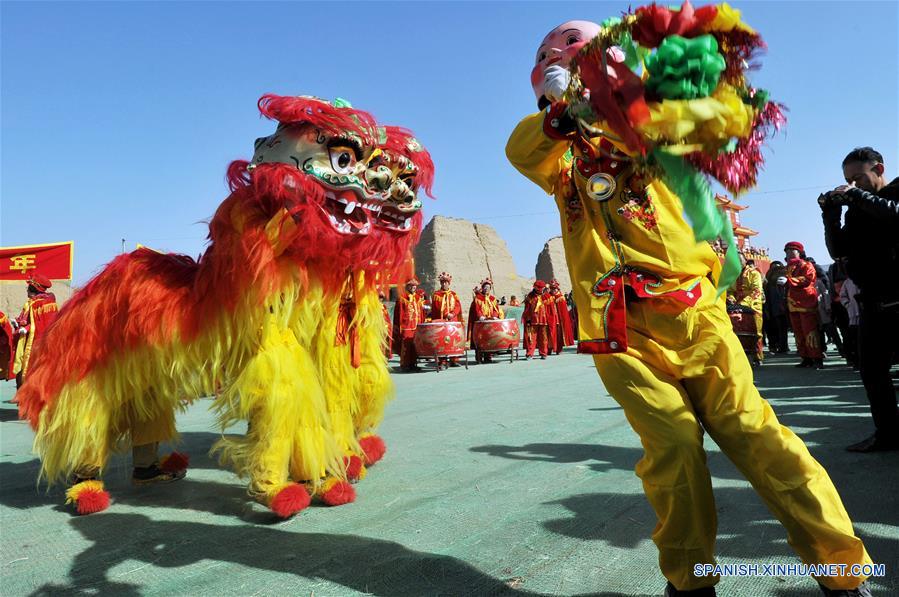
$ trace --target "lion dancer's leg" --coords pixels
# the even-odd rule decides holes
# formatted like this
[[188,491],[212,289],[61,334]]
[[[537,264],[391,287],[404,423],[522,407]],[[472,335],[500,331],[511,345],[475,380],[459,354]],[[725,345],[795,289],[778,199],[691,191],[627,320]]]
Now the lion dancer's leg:
[[[149,398],[153,393],[147,392],[140,408],[134,402],[130,402],[118,413],[112,413],[111,419],[116,421],[112,428],[106,430],[107,439],[104,451],[108,455],[118,438],[130,432],[132,443],[133,472],[132,481],[137,485],[167,483],[182,479],[185,475],[189,460],[186,454],[173,451],[160,459],[158,453],[159,444],[173,440],[177,436],[174,408],[169,405]],[[109,499],[100,479],[101,472],[105,465],[94,460],[89,464],[83,464],[77,467],[72,477],[72,485],[67,492],[68,503],[73,503],[80,514],[90,513],[102,510],[108,505]]]
[[382,342],[386,331],[381,327],[371,324],[378,313],[374,294],[364,296],[359,302],[361,365],[356,371],[359,389],[359,407],[354,416],[354,425],[359,445],[362,451],[365,465],[370,467],[382,459],[387,450],[385,441],[375,432],[383,417],[387,402],[393,397],[394,390],[387,363],[378,353],[378,347]]
[[536,339],[537,346],[541,359],[545,359],[550,353],[550,338],[548,332],[549,326],[545,325],[537,326]]
[[45,408],[40,414],[34,442],[34,450],[41,458],[41,476],[52,482],[64,478],[69,479],[70,485],[66,492],[66,503],[73,505],[79,514],[89,514],[105,510],[111,501],[100,476],[115,445],[117,435],[112,424],[114,417],[110,401],[101,399],[95,388],[97,377],[90,375],[84,379],[64,388],[53,405]]
[[[344,476],[337,477],[327,475],[317,496],[327,505],[334,506],[346,504],[355,500],[355,489],[346,482],[354,482],[363,479],[366,473],[361,449],[356,439],[352,416],[359,408],[357,397],[360,390],[354,360],[359,351],[357,330],[349,328],[350,319],[341,319],[338,312],[326,311],[318,333],[311,340],[313,351],[327,406],[334,441],[343,452]],[[334,332],[341,327],[341,333]],[[338,320],[343,324],[338,326]]]
[[235,382],[216,399],[223,429],[240,420],[249,420],[248,434],[241,438],[225,438],[215,446],[222,451],[222,461],[230,463],[238,474],[250,478],[249,493],[279,516],[286,518],[309,506],[310,496],[306,488],[297,482],[308,482],[316,494],[322,492],[322,478],[327,475],[341,480],[344,472],[341,452],[333,438],[327,407],[317,371],[307,350],[301,346],[292,331],[268,323],[259,353],[253,356]]
[[535,336],[533,328],[530,324],[524,323],[523,347],[524,347],[527,360],[533,357],[534,351],[536,345]]
[[189,461],[187,454],[174,451],[159,459],[158,449],[161,442],[171,441],[176,435],[174,408],[161,409],[149,418],[134,421],[131,426],[133,470],[132,481],[138,485],[165,483],[180,480],[185,476]]
[[[315,354],[328,404],[335,439],[344,450],[344,462],[346,466],[346,478],[352,482],[363,480],[367,472],[367,467],[380,460],[386,450],[383,440],[372,432],[383,414],[385,403],[390,396],[392,388],[387,371],[387,364],[380,348],[384,341],[384,327],[379,319],[380,305],[375,291],[359,288],[352,326],[337,326],[339,314],[328,312],[324,318],[319,332],[314,339]],[[327,505],[337,505],[354,500],[355,494],[326,478],[326,488],[321,497]],[[338,329],[342,330],[341,335],[334,332]]]

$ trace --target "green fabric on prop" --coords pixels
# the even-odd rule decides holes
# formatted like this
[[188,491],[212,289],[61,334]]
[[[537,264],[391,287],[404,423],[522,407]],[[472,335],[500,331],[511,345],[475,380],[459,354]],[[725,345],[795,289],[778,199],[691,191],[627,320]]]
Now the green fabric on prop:
[[620,24],[623,20],[619,17],[613,17],[609,17],[604,20],[600,23],[601,28],[606,29],[612,26]]
[[654,54],[647,56],[645,62],[649,76],[645,84],[648,91],[661,98],[675,100],[708,97],[717,86],[721,75],[726,66],[724,58],[718,51],[718,43],[712,35],[703,35],[690,40],[674,34],[664,39]]
[[650,55],[650,50],[639,45],[634,42],[630,32],[623,32],[619,41],[619,46],[625,54],[625,65],[636,73],[643,65],[644,60]]
[[714,241],[720,237],[724,240],[727,249],[723,268],[718,283],[718,292],[719,296],[736,281],[742,268],[732,228],[729,221],[718,207],[707,179],[679,156],[673,155],[657,147],[651,155],[663,171],[663,180],[672,191],[680,197],[687,219],[692,227],[697,241]]
[[752,90],[751,95],[745,103],[748,103],[758,110],[763,110],[770,98],[770,94],[767,90],[761,89]]

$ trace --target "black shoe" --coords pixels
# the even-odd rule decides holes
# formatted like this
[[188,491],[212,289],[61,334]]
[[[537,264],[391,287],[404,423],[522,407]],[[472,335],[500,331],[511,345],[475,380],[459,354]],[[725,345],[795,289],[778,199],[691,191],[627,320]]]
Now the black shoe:
[[873,597],[867,584],[867,582],[863,582],[858,588],[847,590],[839,590],[829,589],[819,584],[823,594],[828,597]]
[[540,358],[541,360],[545,360],[547,358],[546,355],[541,355]]
[[668,582],[665,590],[664,597],[716,597],[715,586],[705,587],[698,589],[686,591],[677,590],[670,582]]
[[794,367],[798,368],[810,368],[814,365],[812,359],[808,358],[803,358],[801,362]]
[[823,359],[814,359],[813,361],[812,368],[817,369],[815,370],[820,370],[824,369],[824,366]]
[[179,480],[185,477],[186,473],[186,469],[182,469],[177,471],[164,471],[155,464],[148,467],[136,467],[133,469],[132,482],[137,485],[168,483]]
[[859,453],[867,453],[899,450],[899,441],[893,440],[892,441],[879,438],[876,433],[868,438],[860,442],[846,447],[847,451]]

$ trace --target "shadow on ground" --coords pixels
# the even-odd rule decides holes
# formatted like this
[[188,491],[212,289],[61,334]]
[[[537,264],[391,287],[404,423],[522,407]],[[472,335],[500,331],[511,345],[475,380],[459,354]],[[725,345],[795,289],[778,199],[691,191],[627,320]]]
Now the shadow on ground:
[[[792,362],[781,360],[774,366],[766,365],[756,371],[756,384],[771,403],[781,423],[797,430],[812,454],[828,471],[869,552],[876,563],[886,563],[888,571],[894,571],[899,560],[899,545],[896,541],[858,529],[858,524],[899,526],[899,510],[894,499],[871,499],[875,496],[896,495],[899,452],[872,454],[851,454],[844,447],[869,435],[873,430],[868,403],[858,374],[847,367],[832,367],[822,372],[792,369]],[[650,534],[656,519],[644,497],[612,492],[599,492],[571,496],[548,503],[564,506],[572,516],[543,522],[548,531],[587,541],[603,541],[621,548],[634,548]],[[785,530],[771,515],[750,486],[736,487],[715,488],[718,528],[717,553],[726,558],[792,557],[794,553],[787,543]],[[617,470],[632,470],[642,455],[642,449],[594,444],[530,443],[521,446],[485,445],[472,447],[471,451],[508,459],[557,463],[561,465],[584,463],[597,474]],[[707,465],[713,478],[724,481],[743,480],[742,476],[721,452],[711,451]],[[623,535],[616,522],[623,516],[629,517],[636,527],[648,529],[646,534]],[[888,578],[869,581],[876,593],[897,590],[897,582]],[[814,594],[813,584],[811,592],[787,587],[776,593],[781,597]],[[634,508],[634,500],[641,500],[641,507]],[[611,409],[590,407],[591,412]],[[893,490],[885,493],[884,482]]]
[[[382,595],[457,594],[461,586],[474,594],[495,595],[525,595],[534,594],[515,589],[452,557],[414,551],[394,542],[347,535],[291,532],[279,529],[254,526],[220,526],[201,523],[156,521],[139,514],[108,513],[98,516],[73,519],[70,524],[93,545],[77,555],[69,572],[69,584],[46,584],[32,595],[53,595],[63,591],[78,594],[140,595],[142,587],[108,578],[109,569],[128,560],[147,563],[161,569],[182,567],[204,560],[230,563],[256,569],[297,575],[313,581],[326,580],[363,593]],[[128,537],[122,539],[121,529],[129,529]]]

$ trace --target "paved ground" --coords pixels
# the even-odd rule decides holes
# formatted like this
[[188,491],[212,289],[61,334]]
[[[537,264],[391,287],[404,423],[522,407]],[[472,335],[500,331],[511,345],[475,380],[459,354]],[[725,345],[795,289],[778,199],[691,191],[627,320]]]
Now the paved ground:
[[[314,507],[283,523],[247,499],[243,484],[204,455],[217,436],[205,399],[178,418],[184,447],[192,456],[192,469],[184,482],[141,490],[129,486],[127,462],[119,460],[106,479],[115,502],[104,514],[74,518],[62,504],[62,489],[36,487],[36,462],[30,452],[31,432],[7,404],[0,411],[0,555],[3,595],[86,594],[139,595],[428,595],[541,594],[660,595],[664,585],[650,539],[655,520],[632,469],[642,452],[620,409],[605,392],[588,358],[568,353],[552,359],[395,376],[397,392],[381,430],[390,450],[358,487],[358,502],[339,508]],[[832,476],[874,560],[887,566],[888,577],[872,581],[876,595],[899,595],[899,453],[853,456],[842,448],[870,432],[868,408],[856,373],[835,363],[822,372],[792,369],[795,359],[780,358],[763,366],[756,380],[782,420],[802,436]],[[799,563],[785,542],[785,533],[733,467],[707,439],[719,517],[718,551],[721,563]],[[818,594],[813,580],[795,577],[722,579],[719,595],[796,596]],[[13,387],[4,384],[1,397],[10,398]]]

